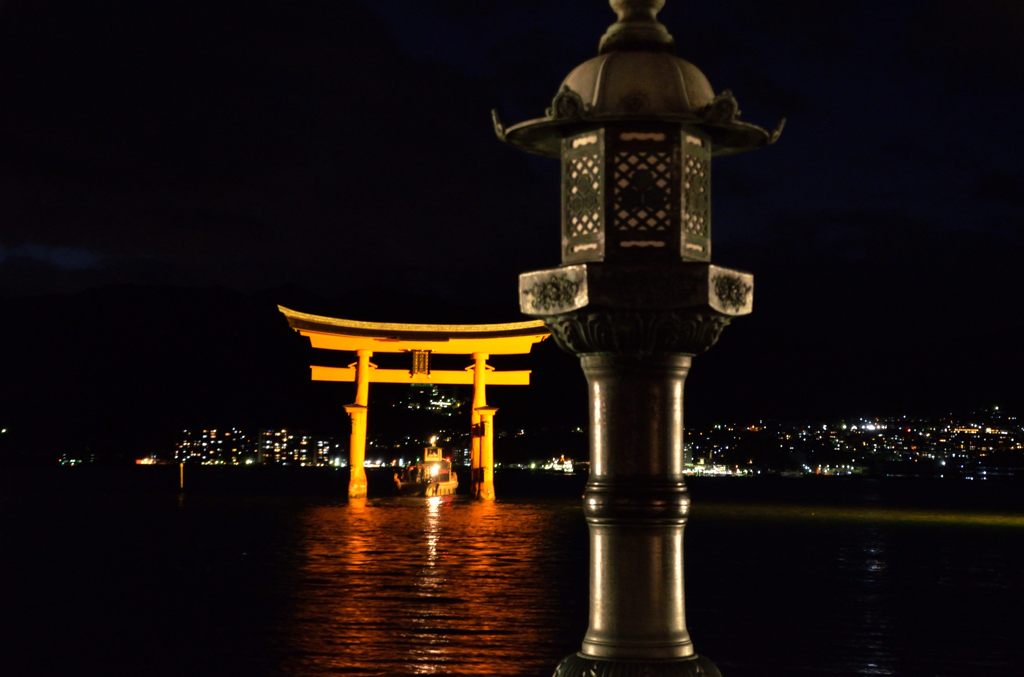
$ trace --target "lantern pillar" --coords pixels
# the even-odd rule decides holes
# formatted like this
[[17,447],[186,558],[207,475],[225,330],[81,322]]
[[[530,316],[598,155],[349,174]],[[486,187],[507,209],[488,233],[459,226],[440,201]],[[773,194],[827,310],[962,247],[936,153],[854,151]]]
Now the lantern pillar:
[[555,677],[610,677],[614,675],[717,677],[721,674],[711,661],[696,653],[685,619],[683,535],[691,504],[684,479],[683,432],[684,383],[694,357],[711,348],[732,319],[753,312],[753,275],[711,264],[711,157],[767,146],[779,137],[781,125],[773,132],[739,120],[736,100],[728,90],[716,95],[701,70],[673,54],[674,39],[656,17],[665,0],[609,0],[618,19],[601,38],[598,55],[576,67],[564,80],[544,116],[506,127],[494,113],[495,130],[500,139],[523,150],[559,159],[562,170],[561,266],[520,274],[520,308],[525,314],[543,319],[559,347],[579,358],[589,389],[591,471],[583,498],[590,543],[589,623],[579,651],[565,658],[555,669]]
[[[684,386],[694,357],[714,344],[736,310],[750,310],[753,279],[747,274],[704,264],[678,264],[673,284],[646,299],[609,282],[628,276],[629,270],[588,264],[522,274],[520,280],[521,302],[527,313],[541,311],[558,345],[578,357],[588,384],[591,469],[583,499],[590,544],[589,624],[579,651],[565,658],[555,672],[556,677],[617,675],[626,669],[653,676],[715,677],[720,673],[709,659],[697,654],[687,626],[685,607],[683,536],[691,505],[683,474]],[[739,308],[724,311],[712,279],[728,279],[744,293]],[[546,298],[547,308],[542,311],[535,305],[538,297]]]

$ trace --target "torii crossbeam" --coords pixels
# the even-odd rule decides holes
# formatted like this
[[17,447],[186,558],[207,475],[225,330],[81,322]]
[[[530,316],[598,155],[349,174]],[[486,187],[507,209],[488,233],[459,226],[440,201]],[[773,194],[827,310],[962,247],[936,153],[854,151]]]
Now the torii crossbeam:
[[[493,473],[493,418],[497,409],[486,404],[486,385],[529,385],[530,370],[496,371],[486,363],[491,354],[528,354],[534,344],[550,336],[542,321],[471,325],[383,323],[359,321],[308,314],[277,306],[292,328],[309,339],[313,348],[354,352],[358,361],[347,367],[310,366],[313,381],[356,382],[355,402],[344,407],[351,418],[349,498],[366,497],[367,485],[364,467],[368,409],[368,387],[370,382],[385,383],[473,385],[472,428],[472,489],[474,497],[485,500],[494,500]],[[464,370],[431,370],[430,354],[459,354],[471,356],[473,363]],[[375,353],[409,353],[412,357],[410,370],[377,368],[369,359]]]

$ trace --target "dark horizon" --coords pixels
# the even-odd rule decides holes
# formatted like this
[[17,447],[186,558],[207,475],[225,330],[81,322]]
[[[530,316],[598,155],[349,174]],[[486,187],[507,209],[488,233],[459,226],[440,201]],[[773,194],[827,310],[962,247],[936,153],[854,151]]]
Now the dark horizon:
[[[6,311],[0,427],[46,431],[63,445],[150,439],[206,420],[282,421],[343,432],[352,386],[308,383],[313,351],[287,328],[275,305],[359,319],[423,322],[515,321],[517,273],[554,265],[558,260],[559,163],[523,155],[493,138],[491,107],[508,123],[541,115],[566,72],[595,53],[597,39],[613,18],[605,3],[520,3],[471,8],[457,1],[405,2],[280,4],[115,2],[101,11],[70,2],[4,3],[0,11],[0,80],[7,97],[0,118],[0,296]],[[732,323],[715,349],[697,358],[688,381],[687,421],[961,412],[996,404],[1023,411],[1019,263],[1024,178],[1011,131],[1024,108],[1024,63],[1017,56],[1024,9],[1006,0],[835,6],[796,0],[772,5],[740,0],[729,4],[669,1],[660,17],[676,38],[677,52],[704,70],[716,90],[732,89],[747,119],[770,127],[788,117],[779,144],[763,151],[714,161],[714,262],[755,273],[754,314]],[[493,392],[499,427],[521,420],[586,422],[586,387],[574,359],[547,343],[526,361],[536,380],[526,392]]]

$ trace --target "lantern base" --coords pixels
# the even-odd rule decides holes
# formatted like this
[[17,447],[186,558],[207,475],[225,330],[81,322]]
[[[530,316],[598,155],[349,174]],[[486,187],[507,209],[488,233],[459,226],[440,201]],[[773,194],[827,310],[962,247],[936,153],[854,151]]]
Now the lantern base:
[[708,658],[701,656],[693,656],[685,659],[671,660],[611,660],[591,658],[576,652],[562,660],[553,673],[553,677],[721,677],[721,672]]

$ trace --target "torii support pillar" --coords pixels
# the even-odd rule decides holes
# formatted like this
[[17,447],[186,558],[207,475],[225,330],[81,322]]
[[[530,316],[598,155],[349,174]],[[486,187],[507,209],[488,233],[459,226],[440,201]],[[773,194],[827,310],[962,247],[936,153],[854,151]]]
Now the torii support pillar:
[[[471,480],[473,497],[482,500],[494,500],[495,496],[493,484],[493,416],[497,409],[487,406],[486,397],[487,366],[488,353],[476,352],[471,355],[474,361],[472,366],[473,374],[473,396],[471,416]],[[485,448],[490,450],[485,452]]]
[[479,430],[480,454],[479,482],[474,482],[473,491],[474,498],[491,501],[495,499],[493,476],[494,463],[493,458],[493,417],[498,410],[496,407],[484,406],[474,410],[480,419]]
[[358,360],[356,364],[356,396],[354,404],[344,406],[350,417],[351,423],[349,467],[350,471],[350,478],[348,490],[348,498],[365,498],[367,494],[367,482],[364,464],[367,432],[369,371],[371,367],[369,360],[372,355],[372,351],[366,350],[357,350]]

